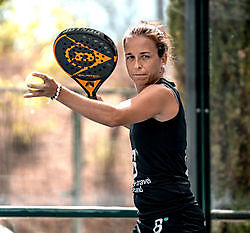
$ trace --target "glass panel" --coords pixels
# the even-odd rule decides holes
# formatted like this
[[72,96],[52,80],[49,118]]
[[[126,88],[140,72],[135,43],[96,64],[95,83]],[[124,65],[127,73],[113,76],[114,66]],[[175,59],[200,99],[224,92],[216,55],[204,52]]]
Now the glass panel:
[[136,219],[118,219],[108,218],[104,219],[102,218],[80,219],[69,219],[47,218],[27,218],[23,219],[15,218],[16,219],[10,218],[0,220],[0,232],[5,233],[27,233],[25,232],[34,233],[94,233],[101,233],[105,232],[112,233],[126,233],[131,232],[134,227],[136,223]]
[[[0,6],[0,105],[0,204],[19,205],[118,205],[133,206],[131,190],[132,182],[131,152],[128,139],[128,130],[124,128],[111,129],[89,121],[83,118],[76,124],[76,128],[81,127],[83,137],[78,145],[74,144],[74,118],[72,112],[58,103],[47,104],[48,99],[44,98],[30,99],[23,99],[23,93],[25,88],[24,79],[30,72],[35,71],[47,73],[69,88],[82,92],[79,87],[72,79],[68,78],[55,61],[53,53],[53,42],[57,35],[66,28],[73,27],[91,27],[104,32],[114,40],[118,48],[119,56],[117,68],[101,88],[99,92],[107,102],[116,104],[131,94],[106,94],[107,90],[120,89],[131,90],[132,86],[124,67],[121,42],[122,35],[129,24],[136,22],[140,19],[155,20],[166,10],[166,0],[158,2],[164,7],[157,8],[156,1],[150,0],[145,4],[138,0],[108,1],[87,1],[77,0],[73,1],[61,0],[55,1],[45,0],[41,2],[26,0],[2,0]],[[80,155],[73,154],[78,152],[77,147],[80,151]]]
[[248,221],[212,221],[212,229],[213,227],[212,233],[236,233],[234,232],[241,233],[245,233],[250,232],[250,222]]
[[[0,232],[2,233],[5,228],[6,233],[16,233],[14,232],[23,233],[27,232],[32,233],[42,232],[51,233],[77,233],[75,232],[84,233],[101,233],[105,232],[112,233],[126,233],[131,232],[136,223],[136,219],[128,219],[106,218],[91,218],[77,219],[61,218],[63,219],[55,218],[7,218],[3,219],[0,219]],[[212,226],[213,228],[212,233],[245,233],[249,232],[250,225],[249,221],[212,221]],[[6,228],[11,231],[12,232],[7,232]]]
[[[81,125],[83,137],[82,142],[82,167],[79,168],[73,161],[73,119],[72,112],[56,102],[47,105],[47,99],[35,99],[23,100],[22,93],[0,92],[1,104],[0,149],[1,153],[0,160],[0,200],[1,204],[21,205],[70,205],[74,204],[97,205],[132,205],[131,184],[132,180],[131,176],[130,153],[130,149],[127,134],[127,130],[122,128],[111,129],[94,123],[82,118]],[[102,95],[109,102],[122,100],[119,95]],[[73,178],[73,174],[77,175],[79,183]],[[125,163],[127,166],[120,166]]]
[[[211,158],[212,194],[212,209],[233,209],[235,210],[244,209],[250,210],[250,169],[250,123],[250,100],[249,96],[250,90],[250,36],[249,17],[250,1],[226,1],[210,0],[210,60],[211,94],[210,98],[211,110]],[[226,226],[231,226],[225,229],[233,229],[237,226],[237,232],[246,232],[250,231],[249,224],[234,224],[224,223],[219,225],[220,230]],[[226,230],[222,232],[236,232],[236,230]],[[244,231],[244,227],[248,227],[248,231]]]

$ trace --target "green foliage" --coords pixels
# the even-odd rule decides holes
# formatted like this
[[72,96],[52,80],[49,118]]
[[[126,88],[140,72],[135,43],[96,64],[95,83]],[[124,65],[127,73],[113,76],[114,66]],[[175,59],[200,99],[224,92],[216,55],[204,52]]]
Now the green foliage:
[[[170,0],[169,6],[167,11],[168,19],[168,26],[169,32],[173,39],[172,42],[173,49],[174,53],[173,58],[174,56],[174,63],[176,75],[176,79],[178,83],[178,88],[179,88],[181,92],[184,92],[185,84],[185,45],[184,41],[185,33],[184,24],[185,26],[184,9],[185,1],[183,0],[175,1],[177,0]],[[183,98],[185,95],[182,93]]]
[[9,0],[0,0],[0,10],[1,8],[0,13],[0,26],[1,24],[4,20],[3,14],[3,10],[5,5],[8,1]]
[[9,0],[0,0],[0,6],[4,4],[4,3],[8,1]]
[[210,60],[211,72],[211,132],[211,136],[212,176],[212,181],[213,192],[216,199],[221,199],[225,198],[225,193],[229,193],[230,202],[219,207],[238,209],[250,209],[249,199],[250,193],[250,140],[249,142],[250,134],[249,126],[250,118],[250,100],[249,96],[250,90],[250,20],[248,15],[249,11],[250,1],[231,1],[231,3],[224,1],[219,2],[214,0],[210,4],[210,22],[211,38],[210,49],[211,55]]
[[243,222],[238,221],[234,222],[228,222],[214,221],[212,225],[213,225],[213,228],[212,233],[245,233],[249,233],[250,231],[250,222],[248,221]]
[[[82,18],[76,18],[68,11],[63,7],[59,5],[54,5],[54,8],[46,9],[42,5],[34,9],[34,12],[29,13],[30,20],[21,20],[19,21],[16,19],[22,10],[17,7],[11,0],[0,0],[0,22],[1,27],[0,38],[0,62],[1,66],[0,77],[0,87],[5,88],[9,87],[26,89],[24,82],[26,76],[33,71],[37,71],[47,73],[54,75],[62,73],[57,64],[54,58],[53,51],[53,41],[56,35],[62,30],[74,24],[76,26],[85,26],[85,20]],[[18,149],[22,148],[28,149],[33,143],[31,139],[35,138],[34,135],[39,133],[39,128],[34,128],[32,132],[27,130],[24,126],[28,125],[19,118],[15,118],[15,116],[10,115],[6,118],[14,120],[12,125],[13,147]],[[33,100],[23,101],[23,94],[18,93],[18,95],[13,94],[9,94],[12,109],[13,107],[21,111],[26,107],[27,102],[32,103],[32,108],[38,108],[44,105],[40,100]],[[48,27],[44,28],[44,24],[46,22],[46,17],[50,17],[51,25],[46,25],[49,26],[54,27],[54,32],[47,33]],[[4,111],[4,107],[2,114],[11,114],[11,112]],[[1,94],[2,101],[4,94]],[[42,15],[45,17],[40,17]]]

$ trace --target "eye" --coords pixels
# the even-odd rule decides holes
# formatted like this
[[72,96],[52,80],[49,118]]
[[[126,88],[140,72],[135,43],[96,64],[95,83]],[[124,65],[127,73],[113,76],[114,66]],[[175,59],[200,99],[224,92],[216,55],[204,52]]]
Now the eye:
[[142,58],[145,59],[145,60],[150,58],[150,56],[148,55],[142,55]]
[[134,56],[130,55],[127,55],[126,58],[127,61],[130,61],[134,59]]

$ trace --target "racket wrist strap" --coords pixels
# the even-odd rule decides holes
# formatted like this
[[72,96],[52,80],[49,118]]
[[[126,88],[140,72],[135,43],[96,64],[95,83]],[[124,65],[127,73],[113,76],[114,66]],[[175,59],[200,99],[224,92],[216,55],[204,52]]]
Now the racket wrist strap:
[[57,83],[57,89],[55,95],[51,97],[48,103],[48,104],[54,100],[57,100],[58,96],[59,97],[62,87],[63,86],[59,83]]

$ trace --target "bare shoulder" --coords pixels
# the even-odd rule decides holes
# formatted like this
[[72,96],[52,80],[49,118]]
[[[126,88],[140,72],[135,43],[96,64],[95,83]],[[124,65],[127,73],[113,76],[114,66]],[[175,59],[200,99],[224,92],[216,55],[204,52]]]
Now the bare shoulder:
[[176,99],[176,98],[173,92],[170,88],[168,88],[162,84],[154,84],[145,88],[141,93],[143,95],[147,95],[153,98],[153,99],[157,99],[157,101],[163,101],[165,103],[169,101],[175,101]]
[[158,105],[159,104],[161,109],[159,113],[154,116],[155,119],[159,121],[166,121],[171,119],[175,117],[177,114],[179,110],[179,104],[177,100],[175,95],[171,89],[163,85],[165,84],[160,84],[162,85],[153,85],[149,87],[148,92],[150,92],[150,95],[155,96],[154,98]]
[[132,98],[124,101],[117,106],[117,113],[116,118],[117,116],[117,122],[119,122],[119,125],[128,125],[139,122],[144,121],[151,118],[154,118],[160,121],[164,121],[169,119],[177,112],[175,111],[178,107],[175,98],[169,89],[161,85],[150,85],[143,89],[139,94]]

